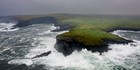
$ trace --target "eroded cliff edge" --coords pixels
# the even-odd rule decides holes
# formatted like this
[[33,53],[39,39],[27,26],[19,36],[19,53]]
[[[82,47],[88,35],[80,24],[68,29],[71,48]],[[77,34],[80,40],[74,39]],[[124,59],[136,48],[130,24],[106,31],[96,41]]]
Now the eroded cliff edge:
[[[101,41],[96,42],[96,39],[96,38],[92,40],[95,40],[95,41],[93,41],[89,39],[87,38],[89,37],[84,37],[80,35],[78,36],[79,35],[69,36],[65,35],[66,33],[63,34],[59,35],[56,37],[57,43],[56,41],[55,47],[58,51],[62,53],[66,56],[71,54],[73,51],[78,50],[76,51],[81,51],[82,49],[86,49],[93,52],[99,52],[101,55],[103,52],[107,52],[108,50],[112,50],[108,48],[108,45],[111,44],[127,44],[134,41],[128,40],[127,40],[118,36],[114,35],[117,37],[115,38],[101,38]],[[126,29],[129,30],[134,30],[132,29]],[[116,28],[114,29],[115,31],[116,29]],[[122,28],[117,28],[119,29],[120,29]],[[136,29],[139,30],[140,30],[140,29]],[[112,29],[111,31],[113,31]]]
[[99,53],[105,52],[109,50],[108,45],[109,44],[111,43],[126,44],[132,41],[121,38],[118,36],[114,35],[108,32],[120,29],[118,30],[138,30],[136,31],[140,30],[140,17],[135,17],[137,18],[131,17],[125,17],[107,16],[91,16],[73,15],[69,15],[63,14],[65,15],[57,15],[41,16],[20,16],[16,17],[21,19],[19,20],[25,20],[20,22],[17,26],[18,27],[22,27],[27,26],[33,24],[45,24],[54,23],[55,26],[59,26],[60,28],[61,29],[52,30],[55,31],[69,30],[69,32],[59,35],[56,38],[57,42],[55,46],[55,47],[58,51],[63,53],[64,55],[68,55],[72,53],[75,50],[79,51],[84,48],[93,52],[101,52]]

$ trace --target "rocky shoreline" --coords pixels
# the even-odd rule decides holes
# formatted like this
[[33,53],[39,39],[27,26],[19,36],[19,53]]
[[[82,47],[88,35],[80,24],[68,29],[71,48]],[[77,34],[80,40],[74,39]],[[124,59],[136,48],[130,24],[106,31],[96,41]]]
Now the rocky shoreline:
[[140,28],[126,28],[119,27],[111,29],[107,30],[104,31],[108,32],[112,32],[116,30],[127,30],[136,31],[140,31]]
[[[82,49],[86,49],[93,52],[99,52],[101,55],[103,52],[107,52],[108,50],[112,50],[108,48],[109,45],[107,44],[127,44],[131,42],[132,42],[134,41],[123,39],[125,38],[120,38],[122,39],[118,41],[118,40],[107,39],[107,38],[102,40],[104,41],[104,42],[98,45],[92,45],[88,46],[90,45],[85,45],[82,43],[80,43],[74,40],[74,38],[65,38],[61,39],[59,36],[59,34],[56,38],[56,42],[57,41],[55,45],[55,47],[57,51],[62,53],[66,56],[70,55],[70,53],[71,55],[73,51],[78,50],[76,51],[81,51]],[[140,31],[140,29],[136,29],[135,27],[135,29],[129,28],[116,28],[108,30],[105,32],[112,32],[116,30],[127,30]]]
[[[134,42],[132,41],[121,38],[121,40],[107,39],[109,38],[101,39],[104,41],[99,43],[100,44],[88,45],[84,44],[77,41],[76,41],[74,37],[66,38],[68,37],[60,38],[60,36],[59,34],[56,38],[57,42],[55,45],[56,50],[63,53],[65,56],[69,55],[75,50],[79,51],[83,49],[86,49],[93,52],[99,52],[101,54],[104,52],[106,52],[111,49],[108,48],[108,44],[127,44],[131,42]],[[55,26],[60,28],[53,30],[53,32],[55,32],[69,30],[72,28],[69,24],[60,24],[60,23],[55,17],[47,16],[49,17],[45,17],[33,18],[29,20],[23,21],[18,20],[21,21],[16,25],[13,27],[23,27],[34,24],[48,24],[53,23],[54,25]],[[128,28],[119,27],[110,29],[106,30],[102,30],[109,33],[110,32],[112,32],[116,30],[127,30],[140,31],[140,29],[138,28]]]

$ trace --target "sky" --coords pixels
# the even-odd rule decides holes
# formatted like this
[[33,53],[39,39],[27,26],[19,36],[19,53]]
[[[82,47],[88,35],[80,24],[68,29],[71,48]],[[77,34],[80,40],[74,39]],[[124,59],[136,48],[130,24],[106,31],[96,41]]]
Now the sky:
[[140,15],[140,0],[0,0],[0,16],[18,15],[24,15],[41,14],[45,14],[60,13],[77,14],[97,14],[114,15]]

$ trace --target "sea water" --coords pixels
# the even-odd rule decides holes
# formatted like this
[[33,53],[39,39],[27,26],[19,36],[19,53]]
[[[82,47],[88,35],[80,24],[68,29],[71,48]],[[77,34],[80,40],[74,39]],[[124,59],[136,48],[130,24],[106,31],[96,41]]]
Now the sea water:
[[[109,48],[112,49],[107,52],[105,52],[101,55],[100,56],[99,52],[94,52],[94,53],[85,49],[84,49],[80,51],[74,51],[71,55],[67,56],[65,56],[61,53],[57,51],[54,47],[54,46],[56,42],[56,36],[63,33],[68,32],[68,31],[53,32],[52,30],[54,30],[58,28],[59,27],[56,27],[52,24],[36,24],[25,27],[19,28],[14,30],[10,29],[14,24],[7,25],[2,23],[3,24],[0,24],[4,26],[0,27],[0,60],[2,61],[6,60],[8,62],[5,65],[17,65],[7,68],[2,68],[5,66],[3,65],[2,67],[0,64],[0,68],[6,70],[8,69],[13,70],[11,69],[18,70],[22,70],[22,67],[17,67],[24,64],[24,66],[26,65],[28,70],[32,70],[32,68],[34,68],[39,65],[44,65],[38,69],[37,68],[33,70],[43,70],[41,69],[48,70],[140,70],[140,31],[116,30],[118,31],[115,31],[111,33],[117,35],[126,39],[133,40],[134,42],[127,44],[109,44]],[[32,58],[43,53],[50,51],[52,52],[47,56],[44,56],[36,58]],[[6,28],[8,30],[3,30]]]

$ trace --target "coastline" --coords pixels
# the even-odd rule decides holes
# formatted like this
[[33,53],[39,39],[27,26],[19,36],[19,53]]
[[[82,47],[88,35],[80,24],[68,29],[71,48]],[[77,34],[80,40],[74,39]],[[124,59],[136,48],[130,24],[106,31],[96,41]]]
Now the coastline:
[[[86,45],[82,43],[80,43],[71,38],[71,39],[64,38],[62,39],[59,38],[59,34],[56,38],[57,44],[56,42],[55,47],[57,51],[62,53],[66,56],[70,55],[70,53],[71,55],[73,51],[78,50],[76,51],[81,51],[82,49],[86,49],[93,52],[99,52],[100,54],[100,56],[103,52],[107,52],[108,50],[112,50],[108,48],[109,44],[127,44],[134,41],[130,40],[128,40],[120,37],[122,40],[119,41],[111,39],[105,38],[107,39],[103,39],[104,42],[99,44],[100,45],[89,45],[91,46],[87,45]],[[105,31],[109,33],[117,30],[127,30],[136,31],[140,31],[140,29],[136,28],[115,28]]]
[[[108,28],[110,27],[103,29],[105,28],[99,28],[102,27],[99,23],[99,25],[100,27],[96,26],[96,23],[94,27],[94,25],[86,24],[87,25],[83,24],[80,23],[83,23],[85,21],[89,21],[89,23],[94,23],[91,19],[89,20],[84,19],[86,20],[79,19],[81,20],[72,20],[73,21],[72,22],[76,22],[70,26],[70,23],[66,23],[69,22],[70,22],[72,21],[71,20],[69,21],[69,19],[67,22],[61,22],[63,20],[58,20],[58,16],[57,18],[55,17],[50,16],[48,17],[40,17],[34,18],[27,20],[25,20],[21,23],[17,23],[19,24],[15,26],[18,27],[22,27],[27,26],[33,24],[48,24],[53,23],[54,25],[55,26],[60,28],[52,31],[54,32],[58,32],[61,31],[70,30],[77,27],[80,29],[80,27],[86,32],[86,30],[84,29],[91,30],[88,32],[91,37],[86,37],[86,35],[82,35],[82,37],[80,34],[85,34],[81,32],[81,33],[78,34],[80,35],[75,35],[73,32],[72,36],[65,36],[62,34],[57,36],[56,38],[57,42],[55,46],[55,47],[58,51],[63,53],[64,55],[68,55],[72,53],[74,50],[78,50],[79,51],[84,48],[93,52],[100,52],[101,55],[103,53],[101,52],[106,52],[110,49],[108,49],[108,44],[127,44],[131,42],[132,42],[134,41],[123,39],[125,38],[118,37],[116,38],[114,34],[114,36],[109,33],[110,32],[112,32],[116,30],[127,30],[140,31],[140,28],[139,27],[135,27],[133,26],[129,28],[120,26],[121,27],[115,26],[111,26],[114,28]],[[100,33],[96,35],[100,35],[104,35],[105,33],[106,37],[102,36],[98,38],[97,37],[97,41],[93,41],[96,40],[96,36],[95,37],[94,36],[91,35],[95,35],[93,34],[97,32],[98,32]],[[92,29],[90,28],[94,28],[96,32],[90,35],[91,32],[92,32]],[[87,40],[91,38],[92,38],[93,36],[94,37],[94,38],[90,41]],[[72,27],[72,26],[76,25],[74,24],[78,24],[74,27]],[[77,31],[78,31],[78,29],[74,30]],[[74,21],[79,21],[78,22],[78,23],[77,22]],[[70,33],[69,33],[70,35],[72,34]],[[78,27],[79,24],[80,26]],[[109,25],[104,25],[107,26]],[[112,36],[114,37],[109,37]],[[107,36],[108,35],[110,36]]]

